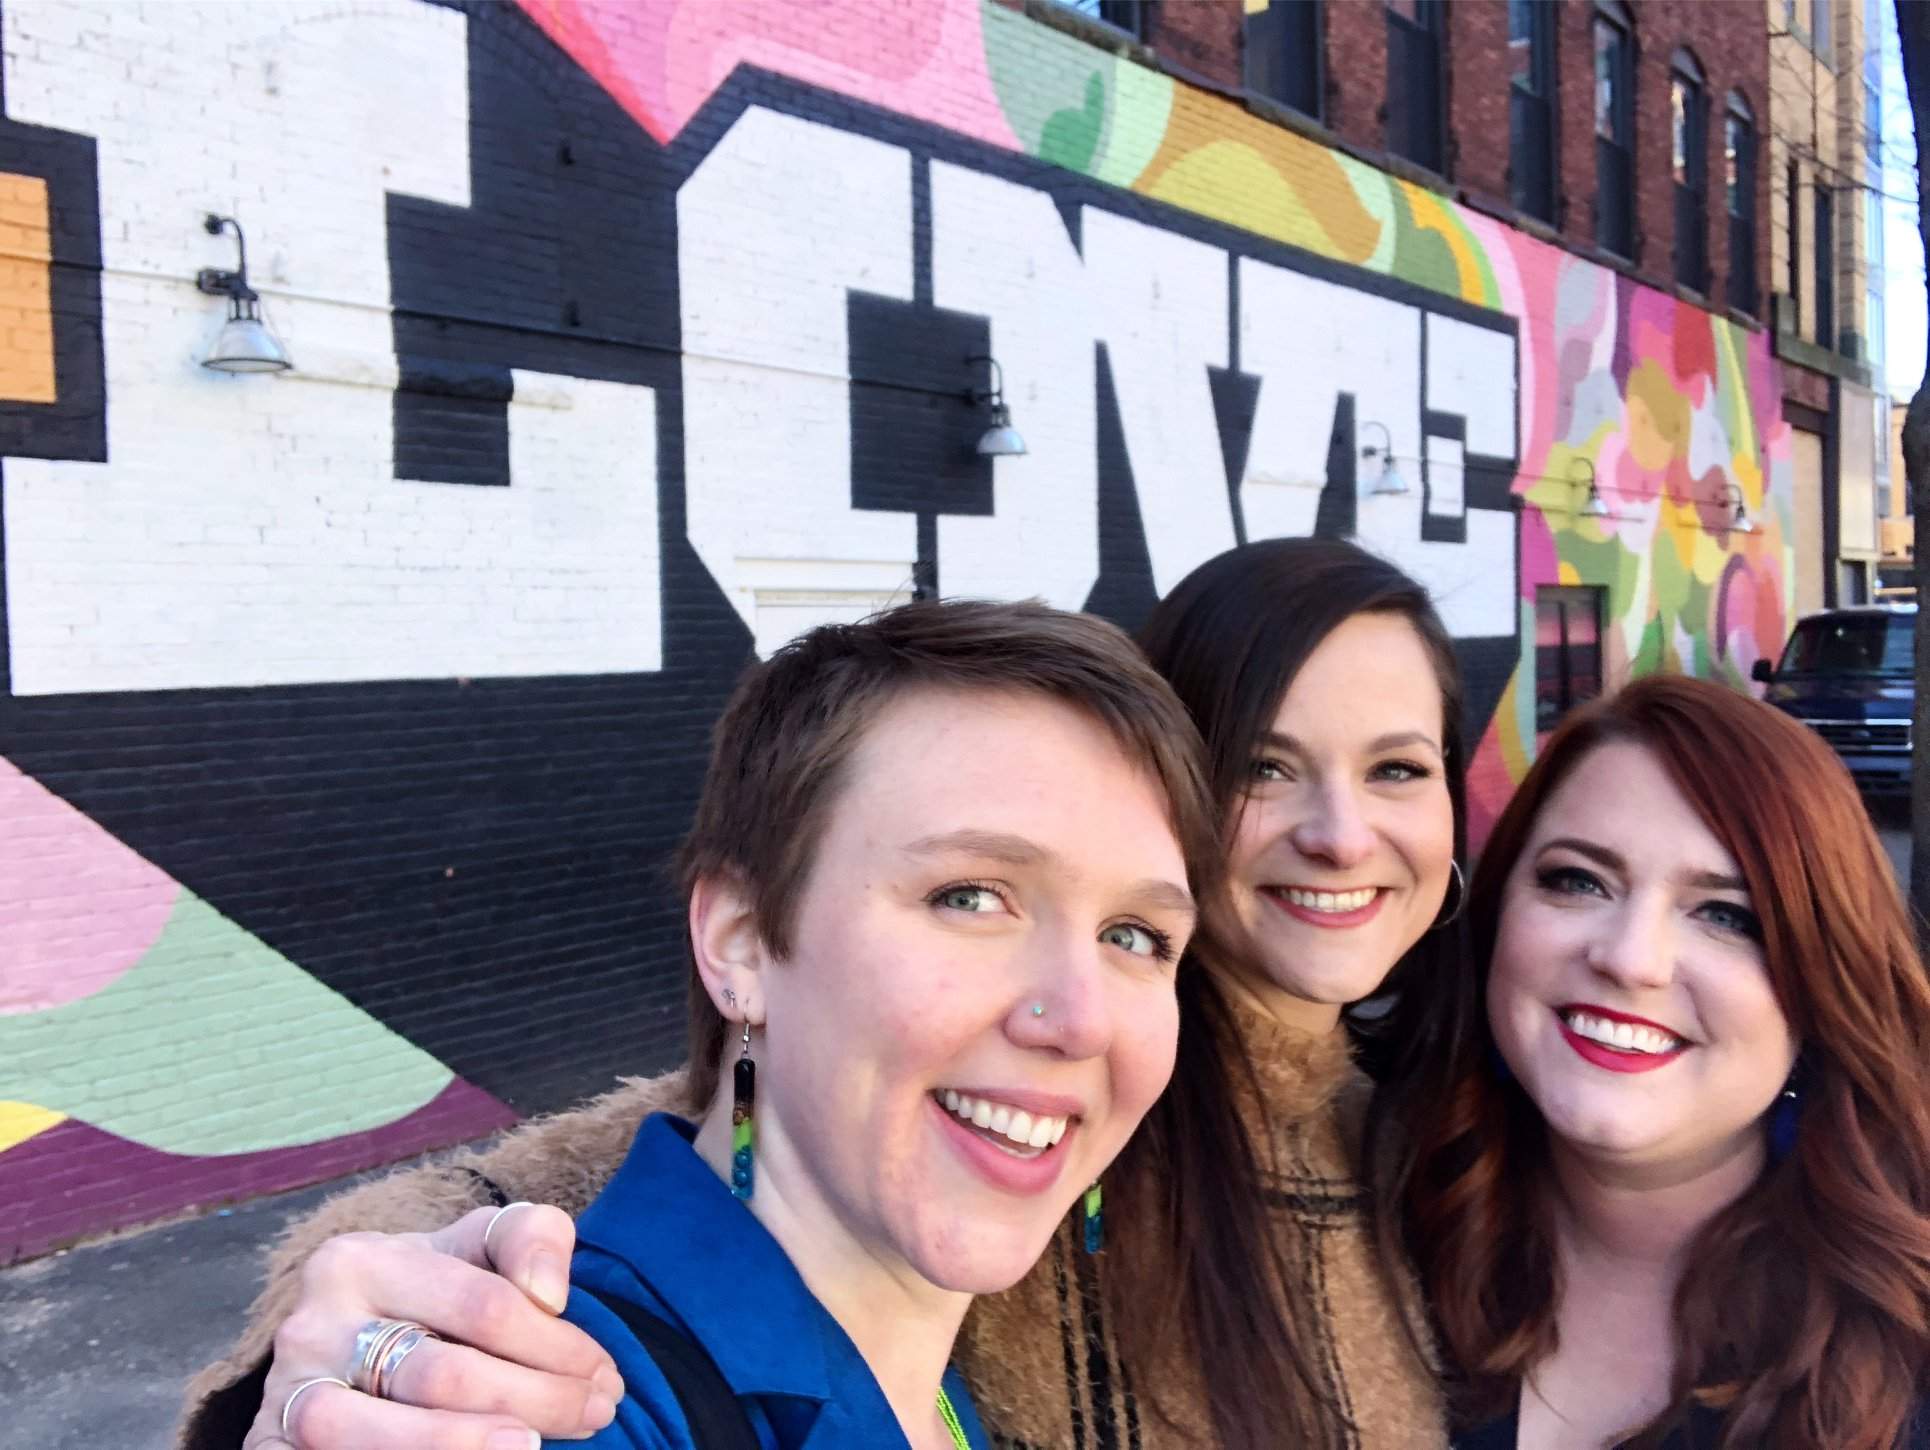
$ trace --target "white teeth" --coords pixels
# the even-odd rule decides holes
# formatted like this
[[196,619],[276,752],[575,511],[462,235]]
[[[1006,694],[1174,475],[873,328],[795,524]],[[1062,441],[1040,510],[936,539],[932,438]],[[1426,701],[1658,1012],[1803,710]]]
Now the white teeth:
[[1686,1045],[1684,1039],[1660,1030],[1623,1022],[1614,1022],[1587,1012],[1572,1011],[1561,1014],[1565,1023],[1578,1036],[1622,1051],[1643,1054],[1661,1054],[1675,1051]]
[[949,1111],[983,1129],[988,1129],[1008,1139],[1014,1146],[1034,1150],[1042,1150],[1058,1143],[1067,1131],[1069,1118],[1035,1115],[1006,1104],[997,1104],[949,1089],[934,1094]]
[[1370,904],[1378,893],[1378,888],[1366,888],[1342,892],[1305,890],[1298,888],[1276,888],[1293,904],[1307,910],[1337,914],[1360,910]]

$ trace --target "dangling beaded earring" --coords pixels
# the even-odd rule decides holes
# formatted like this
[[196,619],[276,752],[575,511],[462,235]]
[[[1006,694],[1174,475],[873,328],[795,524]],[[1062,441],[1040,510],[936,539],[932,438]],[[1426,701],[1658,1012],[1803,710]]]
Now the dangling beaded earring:
[[747,1020],[743,1026],[742,1052],[734,1070],[734,1089],[731,1184],[733,1195],[740,1200],[750,1200],[754,1190],[754,1135],[755,1063],[750,1056],[751,1026]]
[[1103,1250],[1104,1241],[1103,1198],[1101,1184],[1096,1180],[1083,1195],[1083,1242],[1085,1253],[1096,1254]]

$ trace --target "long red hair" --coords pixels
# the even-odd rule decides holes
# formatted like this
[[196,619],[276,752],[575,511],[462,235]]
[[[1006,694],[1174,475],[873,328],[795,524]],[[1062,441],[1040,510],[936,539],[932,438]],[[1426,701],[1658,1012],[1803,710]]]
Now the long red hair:
[[[1653,1447],[1698,1404],[1723,1412],[1722,1450],[1891,1450],[1909,1423],[1930,1354],[1930,984],[1890,867],[1846,770],[1817,736],[1775,710],[1721,684],[1652,675],[1576,714],[1557,731],[1494,827],[1470,887],[1471,972],[1483,990],[1508,880],[1543,805],[1583,758],[1610,741],[1645,746],[1739,865],[1761,923],[1770,982],[1800,1042],[1803,1109],[1794,1150],[1700,1231],[1677,1292],[1673,1403],[1631,1443]],[[1559,1274],[1544,1205],[1545,1127],[1524,1092],[1495,1073],[1481,990],[1453,994],[1464,1006],[1429,1058],[1397,1086],[1413,1137],[1388,1179],[1448,1354],[1458,1368],[1459,1412],[1476,1421],[1510,1409],[1520,1379],[1555,1348]]]

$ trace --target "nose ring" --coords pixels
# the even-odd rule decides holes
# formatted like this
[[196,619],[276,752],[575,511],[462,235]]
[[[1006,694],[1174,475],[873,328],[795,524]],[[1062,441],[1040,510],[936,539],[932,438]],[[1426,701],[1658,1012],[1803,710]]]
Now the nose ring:
[[1032,1016],[1038,1018],[1043,1016],[1045,1012],[1045,1005],[1041,1002],[1034,1002],[1031,1006],[1030,1011]]

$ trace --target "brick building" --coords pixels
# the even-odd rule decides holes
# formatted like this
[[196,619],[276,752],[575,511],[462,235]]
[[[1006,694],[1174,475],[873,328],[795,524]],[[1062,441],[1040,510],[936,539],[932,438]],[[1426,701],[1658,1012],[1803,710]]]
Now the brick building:
[[[103,1228],[322,1177],[476,1134],[674,1057],[681,1047],[682,920],[661,871],[688,818],[710,723],[742,663],[804,627],[926,591],[1043,599],[1134,623],[1193,566],[1242,539],[1352,535],[1433,590],[1466,673],[1477,838],[1564,709],[1631,672],[1668,667],[1739,681],[1786,637],[1804,538],[1768,311],[1767,37],[1756,6],[1194,0],[1151,7],[993,0],[694,0],[217,4],[0,0],[0,469],[0,1261]],[[981,447],[999,402],[1017,433]]]

